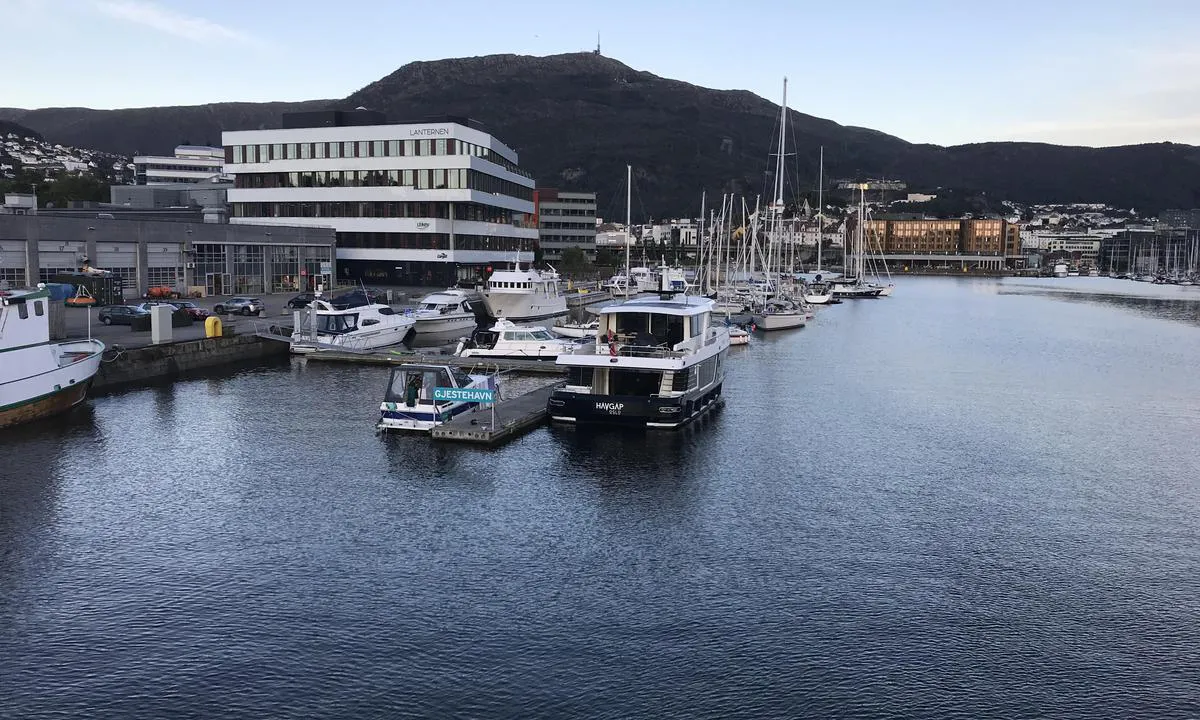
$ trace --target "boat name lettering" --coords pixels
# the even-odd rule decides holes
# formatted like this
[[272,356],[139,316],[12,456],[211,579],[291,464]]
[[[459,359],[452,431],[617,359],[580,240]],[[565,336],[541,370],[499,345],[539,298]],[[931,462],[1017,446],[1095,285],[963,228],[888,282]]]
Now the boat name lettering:
[[486,388],[461,388],[435,387],[434,392],[434,401],[476,402],[489,403],[494,402],[494,391]]
[[616,402],[596,402],[595,407],[597,411],[604,411],[615,415],[621,413],[624,407],[624,403]]

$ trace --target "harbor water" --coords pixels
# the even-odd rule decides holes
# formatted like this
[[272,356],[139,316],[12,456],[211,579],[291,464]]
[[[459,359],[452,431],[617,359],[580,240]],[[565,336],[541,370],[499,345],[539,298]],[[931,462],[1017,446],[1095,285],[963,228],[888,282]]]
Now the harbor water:
[[1188,718],[1200,716],[1200,521],[1200,287],[1162,287],[1090,277],[1057,280],[902,278],[893,297],[822,308],[804,330],[755,337],[752,346],[731,349],[723,410],[691,429],[671,434],[545,427],[493,452],[372,432],[388,369],[289,361],[95,398],[65,419],[3,432],[0,448],[0,717],[326,717],[597,718],[936,717]]

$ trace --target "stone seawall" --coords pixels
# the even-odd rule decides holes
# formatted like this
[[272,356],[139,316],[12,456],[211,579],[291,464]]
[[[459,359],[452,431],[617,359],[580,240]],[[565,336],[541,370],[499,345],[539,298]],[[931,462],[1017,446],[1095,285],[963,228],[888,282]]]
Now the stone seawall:
[[288,355],[288,343],[264,339],[254,335],[236,335],[232,336],[126,349],[117,352],[110,347],[105,353],[106,361],[101,363],[101,367],[92,384],[92,391],[102,391],[179,377],[191,371],[213,368],[228,364]]

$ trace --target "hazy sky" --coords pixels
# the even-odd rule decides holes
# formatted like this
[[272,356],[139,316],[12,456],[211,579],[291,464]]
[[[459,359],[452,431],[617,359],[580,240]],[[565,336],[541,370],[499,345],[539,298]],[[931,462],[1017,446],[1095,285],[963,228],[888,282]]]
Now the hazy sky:
[[911,141],[944,144],[1013,139],[1091,145],[1170,141],[1200,143],[1200,0],[1015,0],[985,4],[976,0],[864,0],[857,2],[658,1],[532,2],[397,0],[0,0],[4,78],[0,82],[0,107],[85,106],[99,108],[343,97],[410,61],[500,53],[544,55],[593,49],[598,30],[604,54],[641,70],[714,88],[745,88],[778,102],[782,75],[790,77],[789,107],[836,122],[873,128]]

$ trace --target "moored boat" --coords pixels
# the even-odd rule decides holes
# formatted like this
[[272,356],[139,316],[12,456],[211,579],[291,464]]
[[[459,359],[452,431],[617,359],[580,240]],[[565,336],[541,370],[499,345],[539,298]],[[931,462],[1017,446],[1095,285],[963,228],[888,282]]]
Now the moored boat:
[[575,348],[575,343],[570,340],[556,337],[544,327],[521,327],[506,319],[501,319],[485,330],[478,330],[471,337],[460,342],[455,354],[461,357],[526,359],[553,359],[559,355],[572,352]]
[[410,315],[415,321],[415,329],[417,333],[438,333],[470,330],[476,326],[477,320],[474,310],[471,306],[468,294],[462,290],[453,288],[429,294],[422,298]]
[[472,374],[451,366],[412,364],[405,364],[392,369],[380,408],[380,418],[376,426],[379,431],[428,431],[459,414],[475,410],[482,406],[499,399],[499,383],[496,375]]
[[550,328],[553,333],[565,337],[580,339],[587,337],[595,336],[598,326],[598,322],[594,320],[587,322],[569,322],[557,324]]
[[721,400],[725,361],[730,343],[729,328],[713,320],[713,300],[696,296],[664,296],[638,299],[601,308],[597,341],[580,346],[575,352],[558,356],[556,363],[567,370],[567,384],[554,392],[547,402],[548,413],[555,422],[579,424],[593,423],[630,425],[651,428],[676,428],[691,422],[717,406]]
[[553,271],[541,272],[530,266],[522,270],[519,261],[512,270],[496,270],[488,279],[482,293],[492,317],[497,319],[502,318],[516,322],[523,322],[553,318],[568,314],[567,302],[559,287],[559,276]]
[[295,312],[297,319],[291,338],[291,352],[301,354],[325,349],[362,352],[401,344],[414,329],[416,322],[414,318],[398,313],[389,306],[380,304],[372,304],[339,310],[333,307],[328,301],[318,298],[313,300],[308,308]]
[[0,428],[38,420],[69,410],[83,401],[92,380],[99,370],[104,343],[91,339],[54,343],[50,341],[49,317],[50,294],[42,287],[35,291],[0,291],[0,415]]

